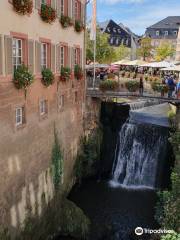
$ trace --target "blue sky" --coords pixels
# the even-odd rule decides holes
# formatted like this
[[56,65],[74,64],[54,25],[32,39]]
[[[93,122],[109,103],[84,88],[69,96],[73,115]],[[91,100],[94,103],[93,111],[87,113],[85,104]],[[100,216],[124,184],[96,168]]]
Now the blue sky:
[[[97,0],[97,21],[104,21],[110,19],[114,19],[117,23],[121,22],[130,28],[134,32],[137,34],[144,34],[146,27],[151,25],[168,16],[180,16],[180,0]],[[88,8],[88,19],[90,19],[92,6],[89,3]]]

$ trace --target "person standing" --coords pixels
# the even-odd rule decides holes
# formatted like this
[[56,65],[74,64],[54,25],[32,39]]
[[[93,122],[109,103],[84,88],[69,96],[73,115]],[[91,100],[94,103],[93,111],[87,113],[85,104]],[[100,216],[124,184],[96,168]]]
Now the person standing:
[[141,75],[139,85],[139,93],[142,97],[144,89],[143,77]]
[[168,78],[167,82],[168,88],[168,98],[172,98],[172,95],[175,89],[176,84],[175,84],[174,80],[174,76],[172,75]]

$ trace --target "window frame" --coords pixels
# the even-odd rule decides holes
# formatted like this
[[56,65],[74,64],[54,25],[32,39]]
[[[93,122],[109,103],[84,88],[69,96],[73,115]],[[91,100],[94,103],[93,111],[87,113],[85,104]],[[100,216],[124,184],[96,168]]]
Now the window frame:
[[164,31],[164,36],[168,36],[169,35],[169,31],[165,30],[167,31]]
[[[62,45],[60,47],[60,67],[65,67],[65,47],[66,46]],[[63,50],[63,51],[62,52],[62,50]]]
[[59,94],[58,97],[58,111],[62,111],[64,109],[65,103],[65,95],[63,94]]
[[[14,71],[16,69],[23,64],[23,40],[21,38],[17,38],[13,37],[12,42],[12,55],[13,67]],[[19,48],[18,44],[19,42],[21,46]],[[20,63],[18,63],[18,59],[20,59]],[[19,49],[21,53],[19,56]],[[15,48],[14,45],[14,41],[15,43]],[[15,58],[15,62],[14,64],[14,60]],[[15,55],[14,53],[15,50]]]
[[156,30],[156,36],[160,36],[160,31],[158,30]]
[[80,48],[79,47],[75,47],[74,52],[74,65],[80,65]]
[[[48,43],[42,42],[41,45],[41,69],[44,69],[48,67]],[[45,56],[44,54],[43,50],[44,51],[45,50]],[[45,49],[43,49],[43,48],[45,45]]]
[[40,116],[43,116],[47,114],[48,112],[47,108],[48,110],[48,104],[46,99],[41,99],[39,102],[39,110]]

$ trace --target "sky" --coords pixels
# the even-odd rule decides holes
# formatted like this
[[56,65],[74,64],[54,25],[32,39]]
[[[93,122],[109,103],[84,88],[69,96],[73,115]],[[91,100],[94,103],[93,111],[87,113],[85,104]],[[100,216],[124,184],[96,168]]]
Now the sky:
[[[146,28],[167,17],[168,16],[180,16],[180,0],[97,0],[97,21],[102,22],[111,19],[118,23],[122,23],[131,29],[135,34],[141,35],[145,33]],[[91,17],[92,5],[88,3],[88,21]]]

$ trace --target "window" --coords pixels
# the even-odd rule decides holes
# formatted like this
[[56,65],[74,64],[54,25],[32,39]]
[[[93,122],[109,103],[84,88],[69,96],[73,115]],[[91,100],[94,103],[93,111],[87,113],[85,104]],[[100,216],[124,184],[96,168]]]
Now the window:
[[65,47],[63,46],[61,46],[60,51],[60,66],[63,67],[65,66]]
[[75,9],[74,10],[75,18],[76,20],[80,20],[81,16],[81,2],[80,2],[77,0],[75,0],[74,7]]
[[168,36],[168,31],[165,31],[164,34],[166,36]]
[[65,15],[64,6],[64,0],[60,0],[61,2],[61,15]]
[[116,33],[116,28],[113,28],[113,32]]
[[22,52],[22,39],[19,39],[13,38],[13,45],[12,43],[13,49],[13,63],[14,69],[18,69],[16,68],[22,64],[23,53]]
[[119,45],[119,39],[117,37],[116,41],[116,45]]
[[174,31],[174,35],[178,36],[176,35],[178,35],[178,31]]
[[41,100],[40,103],[40,114],[41,116],[47,114],[47,100]]
[[110,38],[110,44],[113,44],[114,39],[112,38],[114,37]]
[[74,98],[75,103],[79,102],[78,101],[78,95],[77,91],[75,91]]
[[75,57],[74,61],[75,65],[80,65],[80,49],[79,48],[75,48],[75,56],[73,57]]
[[47,68],[47,53],[48,47],[47,43],[42,43],[41,46],[41,66],[42,70],[43,68]]
[[158,31],[156,31],[156,36],[159,36],[160,34],[160,32]]
[[16,126],[18,126],[22,125],[25,121],[24,111],[24,107],[20,107],[16,108],[15,115],[16,113]]
[[58,99],[58,110],[60,111],[64,106],[65,100],[64,99],[64,95],[60,95]]

